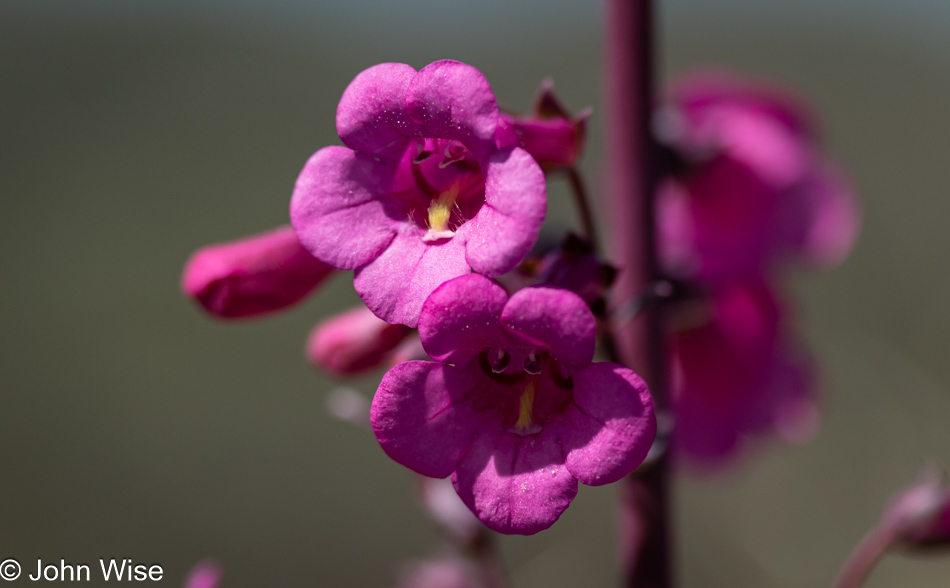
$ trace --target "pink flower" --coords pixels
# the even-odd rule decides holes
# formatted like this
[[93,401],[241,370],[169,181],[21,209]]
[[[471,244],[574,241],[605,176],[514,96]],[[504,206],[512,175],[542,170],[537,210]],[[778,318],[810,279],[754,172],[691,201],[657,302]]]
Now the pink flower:
[[526,288],[509,297],[499,285],[481,275],[468,275],[451,280],[433,291],[422,308],[418,329],[426,352],[439,362],[412,361],[395,366],[384,377],[373,401],[371,417],[375,434],[385,452],[397,462],[423,475],[440,478],[452,475],[452,483],[464,503],[490,528],[503,533],[532,534],[551,526],[574,498],[578,481],[594,486],[614,482],[633,471],[647,456],[656,428],[651,397],[643,381],[631,370],[609,362],[591,363],[595,344],[595,321],[585,301],[569,291],[543,287]]
[[330,318],[318,324],[311,332],[306,347],[306,356],[311,363],[336,376],[352,375],[371,369],[383,363],[393,351],[410,333],[411,329],[402,325],[391,325],[376,317],[370,310],[361,306]]
[[675,316],[680,328],[671,336],[672,389],[674,412],[677,420],[675,445],[697,466],[715,466],[735,455],[747,438],[776,434],[790,441],[804,441],[814,433],[818,417],[812,396],[813,381],[809,362],[787,341],[782,329],[780,308],[766,284],[759,279],[746,282],[730,283],[713,293],[710,300],[690,303]]
[[497,148],[494,139],[499,117],[497,104],[488,82],[476,68],[446,60],[433,63],[416,72],[410,65],[386,63],[362,71],[345,90],[337,111],[337,129],[345,147],[331,146],[320,150],[307,162],[296,184],[291,204],[291,220],[301,242],[313,255],[337,269],[355,269],[354,286],[366,305],[385,322],[416,326],[424,299],[441,283],[472,271],[495,277],[513,268],[526,254],[537,237],[547,207],[543,171],[527,152],[517,147]]
[[222,573],[220,565],[216,562],[212,560],[204,560],[196,565],[189,573],[184,583],[183,588],[217,588],[220,582]]
[[580,158],[586,141],[586,125],[592,110],[585,109],[575,116],[571,115],[553,93],[553,82],[547,78],[542,84],[530,114],[526,116],[516,116],[501,112],[496,133],[496,143],[501,146],[516,145],[528,151],[546,171],[575,165]]
[[845,178],[819,151],[808,117],[795,101],[780,92],[720,73],[690,75],[673,86],[668,107],[658,115],[660,137],[680,159],[682,170],[661,184],[658,197],[657,217],[661,258],[669,271],[681,277],[713,280],[758,273],[786,260],[800,260],[829,267],[845,259],[857,236],[860,221],[855,199]]
[[193,254],[183,272],[181,286],[184,293],[202,305],[209,313],[224,318],[240,318],[258,315],[282,309],[301,301],[334,270],[313,257],[300,244],[291,227],[281,227],[265,233],[232,242],[204,247]]

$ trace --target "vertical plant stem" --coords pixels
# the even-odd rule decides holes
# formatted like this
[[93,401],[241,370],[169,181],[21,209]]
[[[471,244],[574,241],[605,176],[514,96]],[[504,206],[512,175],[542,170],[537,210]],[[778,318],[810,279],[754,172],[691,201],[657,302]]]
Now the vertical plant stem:
[[[632,300],[660,277],[655,254],[653,195],[655,191],[657,154],[650,130],[650,121],[654,103],[653,70],[653,0],[606,0],[606,67],[605,78],[608,173],[608,213],[611,231],[611,252],[621,269],[614,289],[614,302]],[[625,480],[620,507],[622,561],[626,586],[638,588],[670,588],[673,584],[672,578],[668,506],[669,464],[664,451]],[[661,416],[669,409],[665,386],[661,306],[654,305],[624,325],[615,325],[620,357],[647,381],[652,393],[657,414]],[[655,446],[659,448],[666,446],[662,438]]]

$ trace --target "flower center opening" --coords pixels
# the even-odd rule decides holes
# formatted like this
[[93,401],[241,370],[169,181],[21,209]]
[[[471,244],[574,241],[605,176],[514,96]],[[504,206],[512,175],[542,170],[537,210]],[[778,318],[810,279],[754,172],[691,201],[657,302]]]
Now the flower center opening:
[[[484,183],[479,164],[470,151],[457,141],[442,139],[423,139],[416,144],[410,164],[415,183],[427,203],[409,214],[424,231],[423,241],[432,242],[452,238],[460,226],[476,215],[484,201]],[[413,207],[422,203],[416,200]]]

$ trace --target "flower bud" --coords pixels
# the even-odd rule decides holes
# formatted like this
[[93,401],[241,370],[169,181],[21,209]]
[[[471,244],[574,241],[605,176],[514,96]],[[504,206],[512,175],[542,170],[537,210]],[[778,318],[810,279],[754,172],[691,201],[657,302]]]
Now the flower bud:
[[602,317],[606,310],[605,294],[616,278],[617,272],[616,268],[601,261],[595,253],[589,241],[570,232],[558,248],[544,256],[537,268],[537,284],[557,287],[569,290],[579,295],[591,308],[595,315]]
[[893,534],[895,544],[906,547],[919,548],[950,545],[950,487],[947,487],[940,472],[933,467],[924,471],[915,483],[900,493],[888,506],[882,518],[881,524]]
[[358,307],[333,317],[319,324],[312,330],[307,342],[306,355],[309,362],[336,376],[351,375],[374,368],[384,362],[390,354],[412,330],[404,325],[391,325],[378,318],[367,307]]
[[301,246],[292,228],[287,225],[265,233],[226,243],[207,246],[195,252],[187,263],[183,273],[181,285],[184,294],[200,303],[209,313],[222,318],[243,318],[280,310],[296,303],[305,297],[334,270],[316,259]]
[[516,145],[528,151],[546,172],[562,167],[569,167],[575,165],[582,154],[586,138],[586,122],[591,113],[590,109],[583,110],[576,116],[571,115],[561,104],[553,92],[553,84],[549,78],[543,81],[531,113],[526,116],[517,116],[501,112],[495,138],[499,146]]

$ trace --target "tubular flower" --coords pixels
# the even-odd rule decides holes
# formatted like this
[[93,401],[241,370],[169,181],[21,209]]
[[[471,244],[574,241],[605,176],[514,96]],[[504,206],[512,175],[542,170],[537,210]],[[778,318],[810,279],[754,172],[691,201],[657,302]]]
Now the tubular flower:
[[933,466],[924,470],[913,485],[906,488],[892,500],[882,515],[879,525],[891,538],[891,544],[907,548],[945,548],[950,546],[950,489],[942,473]]
[[306,355],[309,362],[336,376],[356,374],[373,368],[383,363],[412,330],[402,325],[391,325],[378,318],[365,307],[360,306],[321,322],[311,331],[306,348]]
[[553,82],[547,78],[542,84],[530,114],[526,116],[517,116],[506,113],[501,113],[496,134],[496,143],[501,146],[516,145],[527,150],[546,171],[575,165],[582,155],[586,139],[587,120],[592,112],[586,108],[574,117],[562,104],[553,92]]
[[813,397],[813,378],[809,361],[794,349],[782,332],[780,307],[764,282],[755,280],[750,282],[732,283],[715,292],[710,299],[681,310],[678,317],[679,329],[671,335],[672,389],[674,411],[677,421],[675,445],[696,465],[712,467],[737,454],[744,439],[773,433],[789,441],[805,441],[814,433],[818,417]]
[[299,302],[332,273],[333,269],[315,258],[301,246],[292,228],[287,226],[232,242],[207,246],[195,252],[187,263],[182,276],[181,286],[184,293],[199,303],[211,314],[224,318],[238,318],[254,316],[279,310]]
[[681,277],[714,280],[758,273],[782,261],[799,260],[830,267],[845,259],[858,235],[859,215],[852,191],[843,175],[820,153],[806,113],[793,100],[779,92],[722,74],[693,74],[674,86],[667,107],[658,114],[658,135],[674,155],[679,165],[674,175],[661,184],[658,194],[657,217],[661,258],[668,271]]
[[385,452],[397,462],[423,475],[439,478],[451,475],[456,492],[483,523],[501,533],[533,534],[552,525],[575,497],[578,481],[594,486],[614,482],[634,470],[646,456],[657,430],[652,402],[645,383],[631,370],[610,362],[592,363],[596,328],[592,313],[583,299],[568,291],[544,287],[526,288],[509,297],[498,284],[480,275],[468,275],[451,280],[433,291],[422,308],[419,329],[424,350],[438,362],[411,361],[395,366],[384,377],[373,400],[371,418],[375,434]]
[[301,242],[314,256],[337,269],[355,269],[354,287],[368,307],[386,322],[416,326],[424,299],[442,282],[473,271],[493,277],[510,270],[524,257],[537,237],[547,207],[543,171],[527,152],[517,147],[497,148],[494,139],[499,116],[496,100],[486,79],[475,67],[447,60],[432,63],[418,72],[408,65],[391,63],[377,65],[360,73],[346,89],[337,109],[336,126],[345,147],[329,146],[312,155],[298,178],[291,203],[291,220]]

